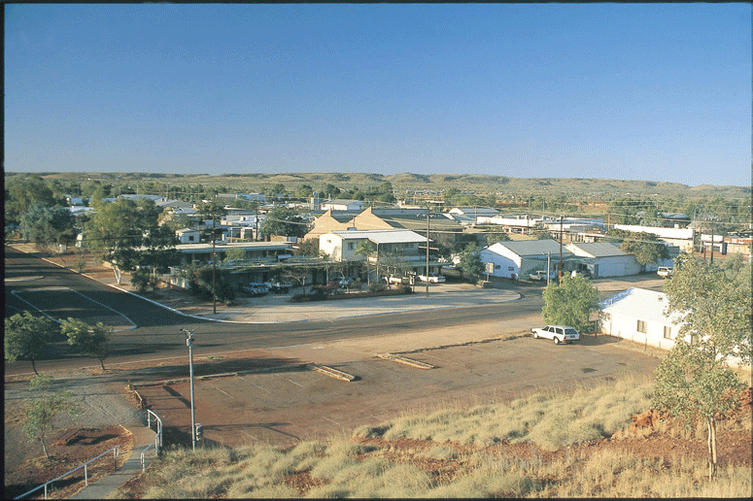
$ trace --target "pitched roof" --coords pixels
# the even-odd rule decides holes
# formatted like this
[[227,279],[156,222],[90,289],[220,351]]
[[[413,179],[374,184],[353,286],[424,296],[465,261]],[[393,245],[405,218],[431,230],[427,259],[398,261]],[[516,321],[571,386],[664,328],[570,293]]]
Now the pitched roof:
[[663,324],[672,324],[681,317],[677,313],[667,316],[664,312],[668,304],[667,297],[665,293],[639,288],[629,288],[599,303],[600,309],[604,311],[637,318],[649,322]]
[[602,257],[620,256],[629,255],[627,253],[614,244],[607,242],[597,242],[593,243],[572,243],[567,245],[567,248],[577,256],[597,258]]
[[[559,254],[560,250],[560,244],[554,240],[548,239],[540,240],[516,241],[506,241],[496,243],[486,249],[492,252],[496,252],[499,248],[495,249],[496,246],[502,246],[520,256],[534,256],[539,257],[543,253]],[[571,256],[571,252],[563,248],[563,255]]]
[[426,237],[420,235],[410,230],[348,230],[344,231],[333,231],[332,233],[337,235],[344,239],[367,239],[375,243],[383,244],[384,243],[405,243],[426,242]]

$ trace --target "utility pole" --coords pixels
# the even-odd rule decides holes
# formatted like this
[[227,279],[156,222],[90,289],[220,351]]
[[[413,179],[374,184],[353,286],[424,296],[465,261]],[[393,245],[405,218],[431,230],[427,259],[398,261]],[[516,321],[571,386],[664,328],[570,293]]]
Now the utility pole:
[[213,265],[212,280],[213,307],[213,313],[216,314],[217,313],[216,306],[216,234],[215,225],[216,215],[213,214],[212,241],[212,261]]
[[427,208],[427,219],[426,242],[426,277],[425,275],[426,281],[426,297],[429,298],[429,242],[430,220],[430,209]]
[[186,341],[189,351],[190,382],[191,412],[191,425],[192,447],[195,453],[196,441],[195,410],[194,401],[193,354],[193,330],[182,329],[180,330],[186,333]]
[[560,239],[559,237],[560,242],[559,263],[559,285],[562,285],[562,262],[563,258],[562,254],[563,236],[563,217],[561,214],[560,219]]

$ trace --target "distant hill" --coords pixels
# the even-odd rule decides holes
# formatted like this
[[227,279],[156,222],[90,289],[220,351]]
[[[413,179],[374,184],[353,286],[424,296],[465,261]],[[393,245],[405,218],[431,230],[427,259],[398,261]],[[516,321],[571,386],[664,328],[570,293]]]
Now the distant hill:
[[[751,187],[705,185],[692,187],[684,184],[659,181],[573,178],[518,178],[503,176],[468,174],[425,174],[403,173],[391,175],[368,173],[343,173],[217,174],[119,173],[62,173],[47,172],[34,174],[49,180],[79,181],[96,180],[112,184],[129,184],[133,187],[142,184],[168,185],[173,186],[200,185],[211,188],[221,187],[223,192],[241,192],[260,191],[278,183],[283,185],[291,192],[306,183],[316,190],[328,184],[347,189],[364,189],[390,182],[394,190],[400,192],[421,190],[439,192],[452,188],[479,194],[496,193],[539,196],[596,196],[606,198],[617,196],[642,196],[659,195],[695,198],[703,196],[742,199],[751,199]],[[12,177],[20,173],[6,173],[6,182]]]

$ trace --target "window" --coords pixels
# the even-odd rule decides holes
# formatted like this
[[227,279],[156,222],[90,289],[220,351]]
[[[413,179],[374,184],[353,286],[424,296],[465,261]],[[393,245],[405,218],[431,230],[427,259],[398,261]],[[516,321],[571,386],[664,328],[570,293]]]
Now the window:
[[348,242],[348,250],[354,250],[355,246],[355,243],[353,242]]
[[508,267],[508,271],[514,271],[514,267]]
[[188,241],[194,241],[194,235],[189,235],[188,237]]
[[663,337],[666,339],[672,339],[671,332],[671,327],[667,326],[664,326],[663,333]]
[[646,321],[638,320],[637,323],[637,331],[645,334],[647,331]]

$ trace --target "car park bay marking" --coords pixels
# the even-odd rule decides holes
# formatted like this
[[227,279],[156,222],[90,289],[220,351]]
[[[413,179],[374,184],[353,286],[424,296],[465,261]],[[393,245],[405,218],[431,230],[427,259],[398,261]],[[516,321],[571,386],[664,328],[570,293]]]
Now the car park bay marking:
[[235,398],[234,396],[223,390],[215,385],[212,385],[214,388],[215,389],[220,392],[231,398]]
[[303,388],[305,386],[301,384],[291,380],[283,376],[278,376],[280,377],[291,383]]
[[[269,394],[271,394],[273,393],[269,390],[253,382],[250,382],[250,384],[263,391]],[[243,379],[246,380],[240,376],[238,377],[242,379]]]

